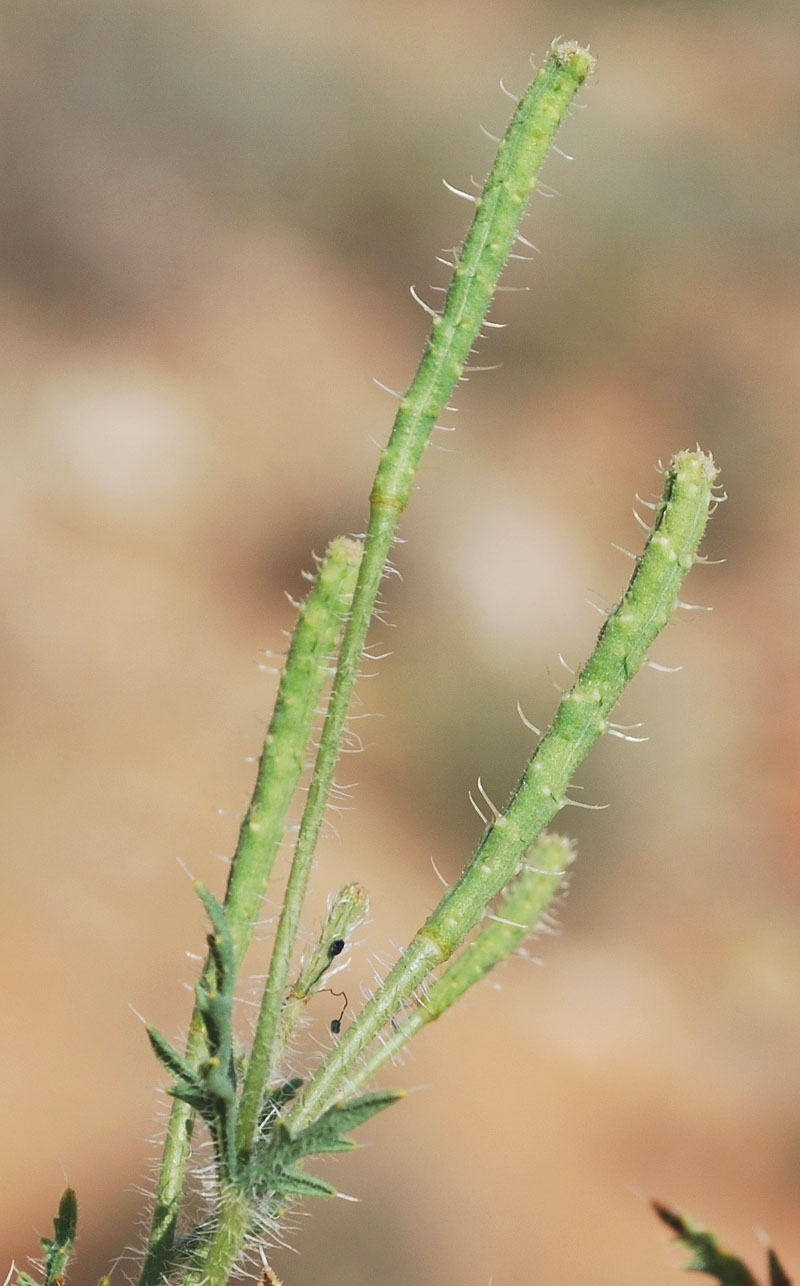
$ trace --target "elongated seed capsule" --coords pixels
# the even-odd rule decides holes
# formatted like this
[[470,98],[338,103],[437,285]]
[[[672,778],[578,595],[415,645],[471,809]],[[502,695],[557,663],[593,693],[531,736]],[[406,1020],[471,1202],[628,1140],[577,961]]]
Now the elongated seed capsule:
[[545,834],[527,852],[522,869],[504,892],[501,902],[489,921],[476,937],[454,957],[445,971],[430,985],[414,1007],[347,1081],[350,1092],[357,1092],[424,1027],[437,1019],[471,987],[484,978],[498,963],[516,952],[538,923],[555,896],[564,885],[567,868],[574,859],[574,847],[571,841],[561,836]]
[[225,903],[238,963],[250,940],[282,836],[287,809],[300,778],[321,693],[330,677],[330,664],[350,607],[362,553],[361,542],[340,536],[330,544],[310,592],[301,608],[280,682],[274,711],[265,739],[252,799],[243,821],[228,880]]
[[664,490],[645,549],[636,566],[626,594],[604,622],[593,653],[559,704],[550,730],[544,735],[505,811],[491,824],[457,884],[444,897],[422,931],[448,957],[463,938],[463,922],[475,923],[488,901],[500,890],[513,872],[512,863],[565,804],[568,785],[583,757],[606,729],[607,721],[622,692],[646,659],[647,652],[675,609],[680,586],[694,561],[707,521],[717,469],[710,457],[698,451],[679,453],[666,472]]
[[348,939],[369,912],[369,899],[363,887],[355,882],[344,887],[331,897],[324,926],[317,942],[304,962],[299,975],[289,993],[289,999],[304,1000],[314,992],[335,959],[341,955]]
[[357,882],[344,887],[331,898],[324,926],[317,942],[304,962],[299,975],[289,992],[281,1011],[276,1049],[273,1056],[278,1064],[304,1011],[308,997],[320,989],[327,973],[341,955],[349,938],[369,912],[369,900],[365,890]]
[[307,1124],[335,1100],[343,1080],[368,1045],[431,972],[450,957],[484,913],[486,907],[514,875],[526,851],[565,803],[567,786],[588,750],[605,730],[607,718],[675,608],[680,585],[692,565],[707,522],[717,470],[710,456],[698,451],[678,454],[666,472],[663,493],[645,549],[638,561],[626,594],[604,623],[592,655],[560,703],[552,725],[539,744],[506,809],[489,825],[456,885],[449,889],[381,986],[326,1059],[287,1119],[294,1129]]
[[421,454],[468,361],[513,245],[530,196],[547,153],[578,89],[595,65],[592,56],[574,41],[557,42],[534,81],[521,99],[497,151],[496,157],[480,196],[476,197],[474,218],[457,259],[441,316],[436,316],[416,376],[400,404],[389,441],[382,454],[371,497],[372,506],[398,516],[407,503]]

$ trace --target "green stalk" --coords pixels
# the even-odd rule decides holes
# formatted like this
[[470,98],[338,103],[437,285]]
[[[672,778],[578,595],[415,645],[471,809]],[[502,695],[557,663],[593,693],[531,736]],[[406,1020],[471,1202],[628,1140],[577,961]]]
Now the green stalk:
[[626,594],[604,623],[591,657],[559,704],[553,723],[540,742],[506,809],[491,822],[456,885],[449,889],[385,981],[322,1064],[302,1097],[286,1118],[288,1127],[296,1130],[309,1124],[339,1097],[357,1060],[393,1016],[398,1013],[432,970],[447,960],[482,916],[490,902],[515,874],[525,852],[568,800],[566,790],[582,759],[608,726],[609,717],[622,692],[646,659],[647,652],[677,605],[679,586],[697,557],[697,549],[706,525],[717,471],[710,457],[698,451],[679,453],[666,473],[664,492],[644,551],[638,561]]
[[369,1083],[377,1072],[397,1055],[420,1030],[437,1019],[461,998],[464,992],[481,980],[503,960],[516,952],[535,929],[542,916],[563,884],[567,868],[574,859],[574,847],[568,839],[554,834],[540,837],[527,854],[522,870],[505,891],[502,902],[486,926],[453,960],[449,966],[424,993],[416,1006],[391,1032],[348,1080],[348,1091],[356,1093]]
[[592,55],[572,41],[556,45],[515,112],[480,197],[475,198],[475,215],[457,262],[441,316],[435,316],[422,360],[410,388],[400,404],[389,441],[383,450],[370,497],[370,516],[362,562],[294,857],[244,1087],[239,1118],[238,1145],[241,1159],[248,1157],[256,1134],[261,1099],[275,1067],[280,1031],[280,1015],[305,894],[366,638],[389,551],[402,513],[408,501],[417,467],[437,420],[450,399],[480,331],[502,271],[512,249],[529,196],[548,151],[576,93],[593,66]]
[[[341,537],[331,542],[309,595],[302,605],[279,686],[275,708],[263,746],[253,796],[242,824],[229,875],[225,902],[236,967],[241,963],[260,913],[261,904],[284,831],[286,814],[302,772],[315,716],[345,619],[350,606],[362,549],[360,542]],[[174,1241],[179,1204],[190,1148],[195,1112],[184,1102],[174,1099],[168,1123],[147,1251],[140,1278],[140,1286],[155,1286],[162,1278]],[[196,1004],[190,1022],[185,1060],[196,1068],[206,1052],[203,1023]],[[206,979],[210,966],[207,960],[202,977]]]
[[219,1213],[217,1231],[210,1245],[203,1263],[197,1267],[190,1267],[182,1279],[181,1286],[226,1286],[233,1274],[235,1263],[250,1230],[254,1215],[253,1205],[247,1194],[239,1189],[231,1187],[222,1187],[219,1196]]

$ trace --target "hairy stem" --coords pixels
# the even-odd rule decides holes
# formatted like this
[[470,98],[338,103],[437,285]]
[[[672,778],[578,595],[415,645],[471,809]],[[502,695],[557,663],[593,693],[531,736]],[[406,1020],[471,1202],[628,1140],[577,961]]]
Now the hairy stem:
[[189,1269],[182,1280],[181,1286],[226,1286],[233,1274],[235,1263],[251,1226],[254,1212],[252,1203],[248,1196],[238,1189],[227,1187],[220,1192],[217,1230],[202,1264]]

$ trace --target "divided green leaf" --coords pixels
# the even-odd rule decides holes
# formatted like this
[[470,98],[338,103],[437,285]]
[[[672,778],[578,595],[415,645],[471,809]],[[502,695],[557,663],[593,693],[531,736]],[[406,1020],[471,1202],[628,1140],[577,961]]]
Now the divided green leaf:
[[254,1192],[260,1196],[267,1193],[335,1196],[335,1189],[320,1179],[307,1175],[296,1168],[297,1162],[310,1156],[351,1150],[356,1143],[345,1135],[404,1096],[398,1091],[380,1091],[361,1096],[346,1103],[334,1106],[313,1123],[295,1134],[282,1120],[275,1123],[266,1141],[256,1148],[250,1163],[249,1180]]
[[235,1145],[237,1101],[237,1071],[233,1042],[232,1019],[236,972],[234,950],[226,911],[206,887],[198,883],[195,887],[209,917],[213,932],[207,936],[211,963],[196,986],[197,1006],[204,1024],[209,1057],[195,1068],[158,1032],[148,1025],[147,1033],[156,1056],[173,1078],[169,1093],[199,1113],[209,1126],[221,1174],[232,1180],[237,1167]]
[[[74,1245],[77,1227],[77,1202],[74,1190],[68,1187],[62,1195],[57,1215],[54,1219],[54,1238],[42,1237],[40,1241],[44,1257],[44,1269],[43,1286],[56,1286],[61,1281]],[[40,1286],[28,1273],[20,1272],[17,1278],[18,1286]]]
[[[685,1270],[704,1273],[712,1277],[722,1286],[760,1286],[743,1261],[727,1252],[721,1245],[716,1235],[684,1216],[655,1201],[651,1204],[656,1214],[675,1235],[676,1239],[691,1252],[692,1258],[685,1266]],[[770,1250],[768,1259],[769,1271],[769,1286],[791,1286],[791,1282],[780,1264],[774,1251]]]
[[291,1195],[326,1197],[336,1196],[336,1188],[318,1177],[306,1174],[296,1169],[279,1170],[277,1177],[278,1186],[275,1191],[282,1195]]
[[785,1272],[774,1251],[771,1248],[768,1253],[769,1279],[769,1286],[793,1286],[788,1276]]
[[286,1105],[293,1100],[304,1082],[303,1078],[295,1077],[267,1091],[262,1102],[259,1121],[260,1129],[262,1131],[268,1128]]
[[349,1150],[355,1146],[354,1141],[344,1136],[404,1096],[403,1091],[375,1091],[330,1108],[309,1126],[292,1136],[292,1143],[297,1150],[296,1155],[305,1156],[319,1153]]
[[[200,1079],[197,1073],[163,1036],[154,1028],[148,1024],[146,1031],[154,1052],[159,1060],[176,1082],[183,1082],[199,1091],[202,1087]],[[175,1097],[183,1097],[182,1094]]]

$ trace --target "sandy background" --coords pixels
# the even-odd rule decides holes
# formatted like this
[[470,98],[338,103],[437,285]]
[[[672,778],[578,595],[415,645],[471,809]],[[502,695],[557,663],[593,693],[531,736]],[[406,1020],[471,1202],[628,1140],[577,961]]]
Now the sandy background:
[[[345,765],[355,806],[323,844],[309,926],[332,886],[358,876],[372,891],[374,917],[352,964],[352,990],[411,933],[440,892],[429,858],[452,879],[482,829],[466,799],[478,773],[498,800],[515,784],[531,741],[514,713],[517,699],[536,723],[551,716],[559,652],[576,665],[598,628],[586,593],[615,598],[630,570],[612,544],[636,545],[632,496],[656,490],[655,461],[698,441],[719,459],[730,500],[717,514],[705,550],[726,564],[694,571],[686,597],[714,607],[673,624],[655,654],[684,672],[639,676],[622,717],[646,720],[647,744],[602,743],[580,776],[587,797],[610,810],[563,816],[582,852],[559,937],[542,943],[543,970],[516,961],[423,1039],[393,1083],[427,1087],[364,1131],[364,1148],[333,1171],[360,1205],[319,1204],[275,1262],[287,1286],[634,1286],[676,1283],[678,1257],[645,1205],[651,1195],[697,1214],[757,1264],[762,1227],[800,1274],[800,988],[798,495],[800,16],[794,3],[265,3],[23,0],[2,5],[2,540],[2,1119],[2,1267],[35,1251],[66,1178],[78,1189],[84,1236],[73,1282],[91,1282],[137,1237],[163,1086],[133,1008],[177,1038],[203,922],[184,868],[221,889],[275,681],[256,669],[261,648],[280,647],[303,569],[334,533],[363,530],[367,490],[393,406],[371,380],[407,384],[427,328],[407,289],[445,281],[434,255],[464,235],[467,209],[442,187],[484,177],[492,149],[477,127],[501,130],[510,111],[497,80],[521,91],[537,58],[560,32],[591,43],[601,67],[559,140],[575,163],[552,157],[544,178],[561,196],[535,200],[526,232],[543,253],[505,278],[529,291],[502,297],[482,360],[504,364],[461,389],[453,454],[428,453],[407,517],[377,644],[394,652],[361,691],[369,752]],[[325,1041],[329,1013],[321,997],[310,1035]]]

